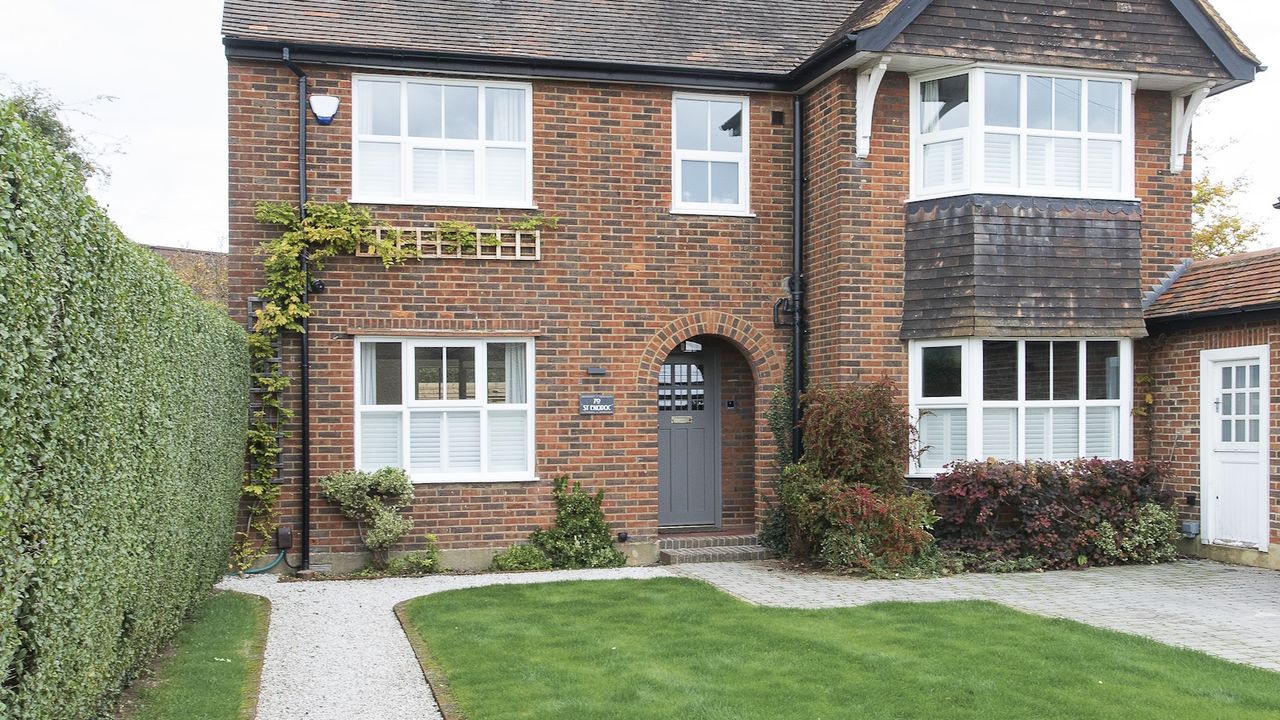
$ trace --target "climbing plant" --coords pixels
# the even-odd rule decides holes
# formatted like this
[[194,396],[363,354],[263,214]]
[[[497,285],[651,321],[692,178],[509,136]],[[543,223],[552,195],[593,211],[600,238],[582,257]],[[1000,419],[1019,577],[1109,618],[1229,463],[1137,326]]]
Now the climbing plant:
[[302,261],[305,252],[311,273],[320,272],[328,259],[340,254],[353,254],[361,245],[374,251],[388,267],[405,259],[409,251],[399,245],[399,232],[384,226],[381,233],[374,231],[379,225],[365,208],[357,208],[345,203],[307,203],[305,219],[289,203],[260,203],[254,215],[259,222],[284,228],[281,234],[263,243],[265,284],[259,293],[262,304],[256,313],[254,330],[249,337],[252,377],[257,399],[250,422],[246,452],[250,461],[242,485],[245,507],[244,526],[236,534],[232,563],[233,569],[246,570],[264,555],[278,521],[277,504],[280,490],[274,479],[281,452],[280,440],[284,426],[292,417],[292,411],[281,403],[282,394],[292,385],[292,378],[282,369],[277,343],[284,332],[303,332],[303,322],[311,313],[305,299],[308,277]]

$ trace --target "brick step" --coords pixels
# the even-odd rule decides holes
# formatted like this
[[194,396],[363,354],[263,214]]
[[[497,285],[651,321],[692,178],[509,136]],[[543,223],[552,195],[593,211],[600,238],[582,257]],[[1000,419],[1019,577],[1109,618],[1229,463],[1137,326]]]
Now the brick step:
[[678,535],[659,536],[659,550],[666,550],[700,548],[746,546],[753,546],[758,544],[757,536],[753,534],[682,534]]
[[728,562],[740,562],[764,560],[772,556],[770,551],[759,545],[735,545],[730,546],[665,549],[659,551],[659,563],[663,565],[671,565],[693,563]]

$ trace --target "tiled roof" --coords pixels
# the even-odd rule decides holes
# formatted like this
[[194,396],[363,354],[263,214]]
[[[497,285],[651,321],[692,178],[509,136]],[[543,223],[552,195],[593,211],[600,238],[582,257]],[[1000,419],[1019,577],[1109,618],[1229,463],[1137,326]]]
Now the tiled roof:
[[226,0],[222,32],[229,39],[441,53],[767,73],[787,73],[809,58],[861,3],[847,0],[706,0],[682,2],[656,0]]
[[1280,247],[1258,251],[1195,262],[1163,292],[1155,300],[1145,312],[1147,321],[1168,320],[1220,314],[1234,311],[1280,306]]
[[1261,65],[1261,61],[1250,49],[1213,6],[1210,0],[1195,0],[1196,2],[1222,31],[1227,40],[1243,57],[1257,65]]

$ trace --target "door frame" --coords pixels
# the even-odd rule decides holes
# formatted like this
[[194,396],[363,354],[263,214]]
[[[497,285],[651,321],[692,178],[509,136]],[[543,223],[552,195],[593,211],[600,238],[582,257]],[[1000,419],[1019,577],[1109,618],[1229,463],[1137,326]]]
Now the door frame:
[[1270,541],[1271,412],[1270,345],[1255,345],[1201,351],[1199,388],[1200,400],[1199,442],[1200,446],[1201,533],[1201,541],[1211,545],[1217,539],[1215,485],[1217,478],[1211,476],[1210,470],[1213,466],[1212,452],[1217,443],[1212,434],[1218,425],[1213,403],[1219,390],[1216,369],[1216,363],[1235,361],[1258,361],[1260,365],[1260,381],[1262,394],[1260,446],[1259,451],[1261,455],[1258,506],[1264,536],[1259,539],[1257,549],[1262,552],[1268,552]]
[[[705,367],[713,369],[715,383],[707,382],[707,407],[712,413],[711,424],[712,445],[713,491],[714,520],[712,525],[661,525],[661,507],[659,507],[658,531],[691,528],[704,528],[710,530],[719,530],[723,528],[722,425],[722,416],[720,403],[721,367],[720,349],[708,349],[705,345],[702,351],[690,353],[679,350],[669,353],[659,365],[659,369],[669,361],[684,358],[690,360],[697,358],[703,361]],[[662,425],[660,420],[653,425],[655,441]],[[658,482],[662,483],[661,458],[659,454]],[[655,380],[655,392],[651,395],[652,401],[656,402],[656,377]],[[704,371],[704,378],[711,374]]]

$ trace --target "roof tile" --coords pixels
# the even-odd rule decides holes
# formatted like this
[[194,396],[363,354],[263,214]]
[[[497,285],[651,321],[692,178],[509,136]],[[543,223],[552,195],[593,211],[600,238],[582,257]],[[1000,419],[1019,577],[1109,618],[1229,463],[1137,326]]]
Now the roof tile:
[[1157,297],[1144,314],[1148,321],[1186,318],[1280,305],[1280,247],[1253,252],[1228,256],[1193,263],[1170,287]]

